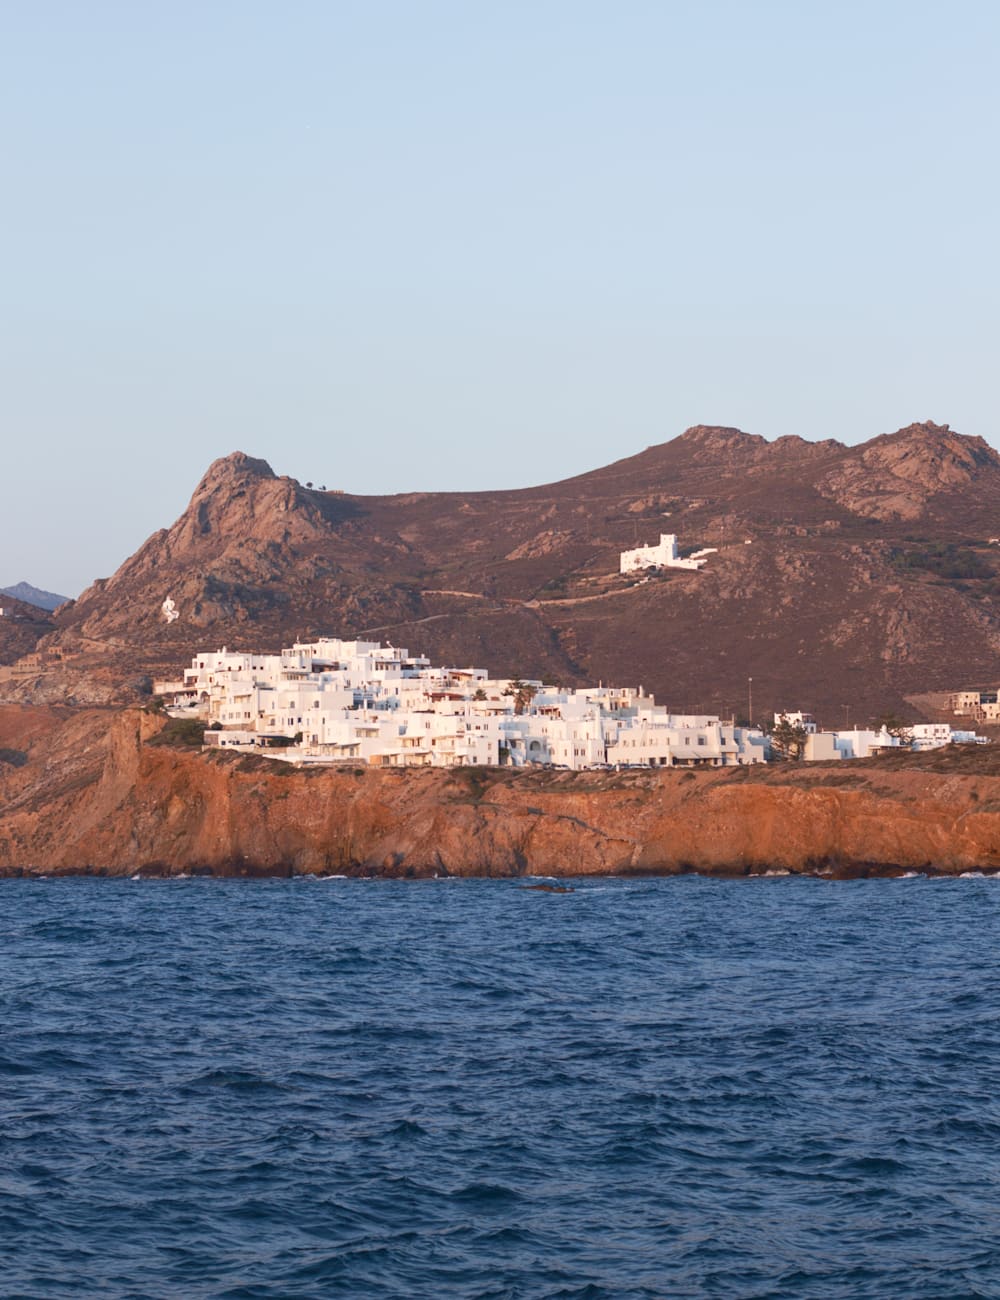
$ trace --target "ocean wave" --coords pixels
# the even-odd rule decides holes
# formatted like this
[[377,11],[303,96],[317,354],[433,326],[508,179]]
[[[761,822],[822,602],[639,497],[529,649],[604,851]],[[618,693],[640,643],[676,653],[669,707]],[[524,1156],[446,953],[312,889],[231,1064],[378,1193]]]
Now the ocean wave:
[[574,884],[573,907],[528,906],[518,880],[472,881],[447,892],[382,881],[378,889],[301,890],[293,880],[129,891],[121,882],[6,882],[2,996],[0,1198],[4,1294],[78,1300],[111,1295],[292,1300],[330,1294],[385,1300],[400,1296],[496,1297],[827,1296],[866,1300],[991,1294],[1000,1269],[994,1229],[996,1178],[991,1153],[1000,1135],[990,1098],[1000,1056],[992,983],[996,939],[983,889],[901,890],[890,880],[756,890],[736,880],[535,880]]

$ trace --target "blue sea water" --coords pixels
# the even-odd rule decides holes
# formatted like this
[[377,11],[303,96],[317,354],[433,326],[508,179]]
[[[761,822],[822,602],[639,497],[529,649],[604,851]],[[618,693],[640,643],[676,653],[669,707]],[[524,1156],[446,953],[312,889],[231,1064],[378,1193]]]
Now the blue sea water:
[[851,1297],[1000,1297],[1000,993],[996,974],[1000,880],[826,882],[800,879],[685,880],[578,881],[572,894],[532,893],[514,881],[23,881],[0,884],[0,1295],[28,1300],[92,1297],[275,1300],[297,1297]]

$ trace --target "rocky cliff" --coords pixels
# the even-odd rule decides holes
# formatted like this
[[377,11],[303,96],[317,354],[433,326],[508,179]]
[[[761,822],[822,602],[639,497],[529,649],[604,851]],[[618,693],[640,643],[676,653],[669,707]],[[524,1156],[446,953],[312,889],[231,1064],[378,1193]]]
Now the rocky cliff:
[[378,771],[359,768],[298,770],[272,760],[186,752],[156,743],[164,723],[140,708],[121,711],[0,707],[0,874],[13,875],[87,871],[100,874],[345,874],[386,876],[671,873],[751,874],[779,870],[839,875],[1000,870],[1000,758],[986,750],[908,756],[862,763],[696,772],[556,773],[481,769]]

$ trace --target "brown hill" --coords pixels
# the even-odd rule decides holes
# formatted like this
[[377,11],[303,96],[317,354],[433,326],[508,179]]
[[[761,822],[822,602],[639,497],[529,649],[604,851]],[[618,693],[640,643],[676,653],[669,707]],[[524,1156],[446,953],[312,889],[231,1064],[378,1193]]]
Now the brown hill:
[[[771,441],[733,429],[699,426],[660,446],[563,482],[515,491],[362,497],[312,490],[239,452],[212,464],[178,522],[150,538],[110,579],[99,581],[56,616],[57,632],[46,642],[80,654],[77,671],[129,678],[178,665],[206,645],[273,648],[313,634],[380,636],[440,659],[569,683],[600,679],[643,684],[670,706],[745,713],[749,677],[758,718],[774,708],[813,707],[829,725],[891,707],[905,709],[905,696],[998,678],[1000,643],[1000,548],[988,541],[1000,531],[1000,456],[984,441],[927,422],[852,447],[791,437]],[[681,546],[720,548],[701,573],[672,572],[640,584],[617,575],[620,550],[656,540],[660,530],[678,533]],[[169,596],[180,617],[168,625],[161,606]]]

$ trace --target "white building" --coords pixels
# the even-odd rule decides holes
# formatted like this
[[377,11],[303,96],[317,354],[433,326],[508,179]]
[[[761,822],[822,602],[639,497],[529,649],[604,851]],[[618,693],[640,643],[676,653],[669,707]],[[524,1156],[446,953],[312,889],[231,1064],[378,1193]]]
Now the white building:
[[870,729],[856,728],[834,732],[835,746],[843,759],[866,758],[892,748],[900,748],[902,744],[900,738],[889,734],[884,728],[878,731]]
[[953,729],[949,724],[939,723],[914,724],[908,729],[911,736],[911,747],[915,750],[925,750],[939,748],[952,743],[959,744],[990,744],[989,738],[978,736],[975,731]]
[[704,548],[685,558],[680,557],[676,534],[661,534],[659,544],[652,546],[635,548],[620,553],[620,573],[625,574],[663,568],[673,568],[691,570],[698,570],[705,564],[708,555],[716,552],[717,548]]
[[640,689],[602,686],[569,690],[509,679],[491,679],[483,668],[434,668],[426,658],[373,642],[324,640],[298,644],[277,654],[251,654],[223,649],[197,655],[181,680],[156,682],[157,689],[171,695],[173,713],[195,712],[209,723],[205,739],[208,746],[248,751],[266,747],[277,757],[303,763],[350,761],[382,766],[543,765],[579,770],[597,766],[723,766],[764,761],[764,737],[760,732],[738,729],[712,716],[671,716]]
[[866,758],[891,749],[921,751],[939,748],[952,743],[989,744],[988,738],[978,736],[975,732],[952,729],[947,723],[919,723],[907,728],[902,737],[893,736],[884,730],[863,729],[859,728],[829,732],[813,731],[807,735],[804,753],[805,761],[826,761],[838,759]]
[[[198,654],[180,679],[154,682],[154,691],[170,699],[171,713],[205,718],[207,746],[250,752],[267,748],[276,757],[299,763],[360,762],[378,766],[539,765],[579,770],[596,767],[720,767],[765,762],[767,741],[761,730],[737,727],[712,715],[675,715],[636,688],[602,686],[563,690],[535,681],[490,678],[485,669],[439,667],[407,650],[374,642],[323,639],[267,654],[220,650]],[[860,758],[894,748],[926,749],[954,742],[988,743],[985,738],[938,723],[916,724],[905,740],[867,728],[820,733],[810,712],[775,714],[806,730],[806,761]]]
[[679,766],[683,767],[730,766],[764,761],[764,736],[761,732],[738,728],[711,715],[671,715],[651,704],[617,727],[607,751],[609,763],[631,766]]
[[846,756],[836,745],[836,733],[814,731],[806,734],[803,757],[807,762],[840,760]]
[[773,714],[774,726],[780,725],[784,720],[794,727],[801,727],[808,736],[817,732],[817,727],[814,716],[810,713],[801,711],[787,712]]

